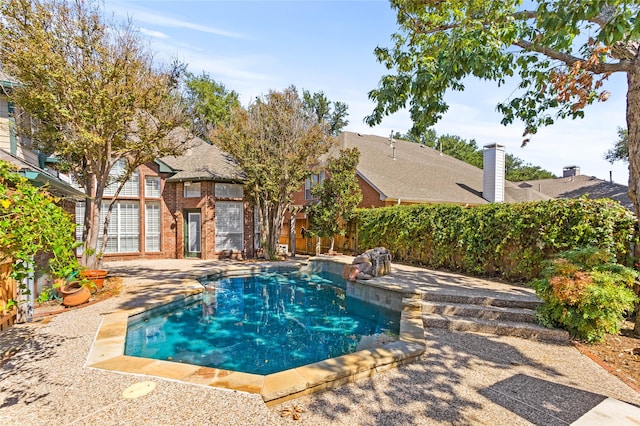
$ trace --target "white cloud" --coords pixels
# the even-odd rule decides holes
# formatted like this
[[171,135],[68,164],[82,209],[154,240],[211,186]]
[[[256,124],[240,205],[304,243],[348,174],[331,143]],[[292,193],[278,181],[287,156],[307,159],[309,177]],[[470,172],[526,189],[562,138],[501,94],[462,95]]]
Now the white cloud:
[[169,37],[168,35],[159,31],[150,30],[145,28],[140,27],[140,31],[141,33],[154,38],[163,39],[168,39]]
[[158,26],[165,27],[185,29],[199,32],[212,34],[224,37],[239,39],[250,39],[247,35],[226,30],[215,27],[199,24],[176,18],[163,15],[138,8],[132,7],[131,5],[120,2],[111,2],[109,6],[117,15],[131,17],[136,21]]

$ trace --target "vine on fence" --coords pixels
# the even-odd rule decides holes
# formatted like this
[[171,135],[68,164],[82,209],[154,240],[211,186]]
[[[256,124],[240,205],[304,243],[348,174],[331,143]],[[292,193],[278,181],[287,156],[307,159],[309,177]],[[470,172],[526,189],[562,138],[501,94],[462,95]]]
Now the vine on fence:
[[11,277],[18,282],[23,294],[28,292],[23,280],[34,272],[34,256],[41,253],[47,253],[52,256],[49,261],[51,272],[56,277],[65,278],[75,271],[80,269],[74,250],[77,245],[74,231],[76,226],[70,215],[55,203],[59,200],[49,194],[46,190],[31,185],[27,179],[19,175],[15,167],[7,162],[0,161],[0,260],[10,259],[12,263]]
[[431,267],[451,270],[475,275],[496,276],[511,280],[530,280],[540,275],[543,261],[562,251],[589,246],[604,250],[616,262],[626,264],[631,262],[631,245],[636,242],[635,226],[636,220],[632,213],[614,201],[606,199],[593,200],[581,198],[521,203],[494,203],[471,208],[445,204],[397,206],[374,209],[359,209],[357,213],[359,245],[361,249],[382,246],[389,248],[395,260]]

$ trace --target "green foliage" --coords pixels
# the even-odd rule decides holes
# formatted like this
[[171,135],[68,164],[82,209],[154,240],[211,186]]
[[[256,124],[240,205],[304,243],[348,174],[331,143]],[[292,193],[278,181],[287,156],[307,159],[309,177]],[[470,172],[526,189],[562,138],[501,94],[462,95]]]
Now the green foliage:
[[429,267],[453,270],[474,275],[497,276],[512,280],[529,280],[539,276],[542,262],[560,252],[577,247],[592,246],[604,250],[620,262],[627,262],[630,255],[630,244],[635,237],[634,230],[635,216],[616,202],[606,199],[590,200],[582,198],[507,204],[494,203],[471,208],[454,205],[416,205],[357,210],[359,249],[381,246],[390,248],[394,258],[400,261],[419,264]]
[[[483,168],[483,150],[478,147],[475,140],[467,141],[459,136],[451,135],[442,135],[438,136],[434,130],[430,128],[423,133],[417,136],[411,131],[404,135],[397,134],[394,137],[403,139],[423,144],[436,150],[440,150],[444,153],[479,168]],[[521,181],[543,179],[556,178],[554,174],[537,166],[526,164],[519,158],[507,153],[505,159],[505,178],[510,181]],[[412,131],[417,132],[414,128]]]
[[605,153],[604,159],[608,161],[612,164],[617,161],[629,162],[628,137],[628,129],[618,128],[617,132],[618,134],[618,139],[615,143],[613,148],[609,150]]
[[525,134],[536,132],[538,127],[553,124],[556,118],[582,118],[584,107],[598,100],[606,100],[608,95],[601,86],[611,72],[630,72],[633,67],[627,62],[637,55],[637,39],[640,34],[639,5],[634,0],[596,1],[546,1],[526,2],[511,0],[498,2],[483,0],[471,2],[460,0],[429,2],[419,2],[412,0],[392,0],[391,5],[397,12],[398,32],[392,36],[393,48],[375,48],[376,57],[391,73],[382,77],[378,88],[370,91],[369,96],[376,104],[373,113],[365,119],[369,125],[379,124],[383,117],[408,106],[414,127],[423,130],[437,122],[449,108],[443,97],[450,90],[463,91],[466,78],[471,77],[494,81],[501,85],[516,74],[520,82],[512,97],[497,106],[504,117],[502,124],[509,124],[521,119],[525,126]]
[[607,333],[618,334],[626,312],[631,311],[638,300],[632,288],[638,274],[634,270],[615,263],[613,258],[607,251],[588,246],[560,253],[552,260],[547,260],[541,278],[532,281],[532,285],[543,302],[538,311],[538,317],[541,323],[547,326],[560,326],[565,328],[576,338],[590,342],[601,342]]
[[244,185],[246,194],[257,208],[261,229],[262,247],[267,258],[276,258],[276,247],[284,215],[291,201],[292,194],[302,186],[305,179],[320,162],[320,156],[327,153],[336,141],[330,134],[330,123],[318,120],[318,116],[308,109],[300,98],[296,89],[292,86],[281,92],[271,91],[264,98],[259,98],[246,109],[240,108],[233,110],[228,125],[214,131],[212,141],[233,156],[246,174]]
[[194,131],[200,138],[209,139],[209,134],[213,128],[228,122],[232,110],[240,106],[238,95],[235,91],[226,89],[224,85],[213,80],[208,74],[204,73],[199,76],[189,73],[185,75],[184,84],[186,92],[185,100],[188,113],[193,121],[194,125]]
[[33,256],[40,253],[49,253],[53,255],[48,264],[54,276],[63,278],[80,269],[74,250],[77,245],[75,241],[75,224],[73,218],[55,203],[57,199],[53,198],[44,190],[31,185],[28,180],[20,176],[12,165],[0,160],[0,256],[4,259],[11,259],[13,263],[11,276],[21,285],[24,279],[34,272]]
[[326,123],[329,127],[329,133],[333,136],[337,136],[340,132],[349,122],[346,120],[348,107],[347,104],[339,101],[331,102],[323,92],[317,92],[312,94],[304,89],[302,98],[303,104],[309,115],[316,117],[318,123]]
[[118,181],[122,186],[135,168],[159,157],[178,153],[189,136],[187,132],[176,132],[176,127],[186,127],[188,123],[177,90],[179,78],[184,70],[183,64],[175,63],[165,69],[158,68],[145,42],[130,23],[114,23],[107,20],[97,0],[76,1],[70,0],[49,1],[43,0],[8,0],[0,2],[0,61],[4,71],[20,82],[8,94],[11,101],[29,114],[30,120],[15,120],[26,124],[18,128],[21,136],[29,137],[36,148],[42,153],[53,154],[90,196],[83,231],[88,250],[83,251],[83,264],[94,267],[98,261],[97,253],[103,252],[107,241],[99,238],[99,227],[109,223],[99,224],[104,188],[111,183],[108,174],[118,161],[125,160],[127,168]]
[[338,234],[344,234],[344,224],[353,218],[355,209],[362,199],[362,195],[356,174],[356,168],[358,164],[360,154],[357,148],[341,150],[339,157],[330,159],[328,163],[328,176],[324,181],[312,188],[312,195],[317,198],[317,202],[311,205],[309,212],[311,223],[310,231],[322,237],[333,237]]

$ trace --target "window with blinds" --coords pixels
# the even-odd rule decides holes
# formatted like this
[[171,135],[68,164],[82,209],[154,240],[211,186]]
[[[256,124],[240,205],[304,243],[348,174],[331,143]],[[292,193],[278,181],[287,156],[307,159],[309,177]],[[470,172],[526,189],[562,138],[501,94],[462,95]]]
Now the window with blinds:
[[184,185],[184,198],[196,198],[201,196],[201,183],[199,182],[185,182]]
[[[114,196],[119,184],[116,180],[125,173],[125,160],[121,159],[111,168],[109,180],[111,183],[105,188],[104,193],[105,196]],[[130,178],[124,185],[118,197],[138,197],[140,192],[139,187],[139,174],[137,168]]]
[[160,177],[156,176],[145,176],[145,197],[154,198],[159,198],[161,194],[160,189],[161,184]]
[[239,184],[223,183],[215,183],[215,198],[243,198],[244,195],[243,190],[243,186]]
[[216,236],[216,251],[228,250],[243,251],[243,227],[244,223],[243,216],[243,202],[231,201],[217,201],[215,205],[216,212],[215,216]]
[[[138,201],[116,201],[113,207],[108,228],[108,238],[105,253],[118,253],[139,252],[140,248],[139,240],[140,230],[140,223],[139,205]],[[84,218],[85,206],[85,202],[76,203],[76,222],[79,226],[76,229],[76,239],[82,242],[82,226]],[[104,202],[102,206],[100,218],[100,239],[104,235],[103,231],[103,227],[108,207],[108,202]],[[78,255],[82,254],[82,248],[78,248]]]
[[160,202],[154,201],[154,202],[145,202],[145,252],[161,252],[160,243],[161,225],[160,206]]
[[314,199],[311,191],[314,187],[320,183],[325,180],[326,176],[325,172],[321,170],[321,172],[317,174],[313,174],[305,179],[305,200],[309,200]]

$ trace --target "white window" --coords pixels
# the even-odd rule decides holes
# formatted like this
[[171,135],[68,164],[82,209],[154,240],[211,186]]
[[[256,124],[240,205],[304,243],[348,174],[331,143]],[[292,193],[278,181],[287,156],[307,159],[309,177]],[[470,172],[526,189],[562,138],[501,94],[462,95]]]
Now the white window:
[[243,193],[243,189],[242,185],[238,184],[222,183],[215,183],[215,198],[243,198],[244,194]]
[[[81,242],[83,241],[82,237],[85,211],[85,202],[77,202],[75,206],[75,215],[76,231],[75,229],[76,237],[76,241]],[[82,255],[83,251],[83,247],[79,246],[76,250],[77,255]]]
[[[140,230],[139,201],[116,201],[113,206],[108,229],[108,240],[105,253],[116,253],[139,252],[140,248],[139,240]],[[103,225],[108,206],[108,202],[104,202],[102,207],[101,216],[101,226]]]
[[160,186],[161,184],[160,177],[156,176],[145,176],[145,197],[151,197],[156,198],[160,197]]
[[243,202],[231,201],[217,201],[215,205],[215,221],[216,243],[216,251],[228,250],[243,251],[243,229],[244,227]]
[[161,252],[160,243],[161,217],[160,212],[160,202],[154,201],[154,202],[145,202],[145,252]]
[[[106,196],[114,196],[119,184],[116,180],[125,173],[125,160],[120,159],[113,167],[110,172],[109,177],[110,184],[105,187],[104,194]],[[138,197],[140,192],[139,185],[139,174],[137,168],[127,181],[119,194],[120,197]]]
[[201,183],[199,182],[185,182],[184,185],[184,198],[193,198],[200,197],[201,195]]
[[305,199],[308,200],[314,199],[313,195],[312,195],[311,191],[315,186],[323,181],[326,177],[325,171],[322,171],[318,174],[313,174],[305,179]]

